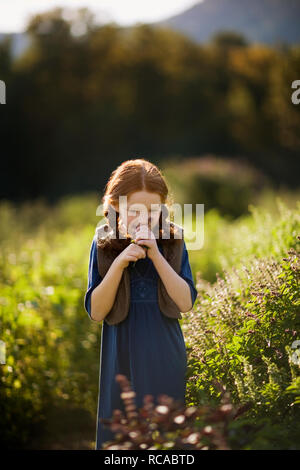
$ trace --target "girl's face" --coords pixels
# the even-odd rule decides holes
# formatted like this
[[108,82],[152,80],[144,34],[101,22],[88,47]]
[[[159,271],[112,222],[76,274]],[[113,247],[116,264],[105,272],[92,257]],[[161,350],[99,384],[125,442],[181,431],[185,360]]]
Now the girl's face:
[[133,237],[135,236],[136,229],[140,226],[146,225],[151,231],[158,223],[161,211],[161,206],[162,202],[159,194],[146,191],[137,191],[127,196],[127,206],[126,204],[119,206],[120,220],[121,230],[122,228],[126,231]]

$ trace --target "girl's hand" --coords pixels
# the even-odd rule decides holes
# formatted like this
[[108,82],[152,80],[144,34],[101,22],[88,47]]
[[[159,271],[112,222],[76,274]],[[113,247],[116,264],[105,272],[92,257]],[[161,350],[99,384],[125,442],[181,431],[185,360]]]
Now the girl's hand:
[[157,244],[155,236],[152,231],[151,231],[147,225],[142,225],[137,229],[136,234],[135,243],[138,245],[143,245],[148,248],[147,249],[147,256],[153,261],[160,253]]
[[115,260],[119,265],[122,269],[126,268],[129,264],[131,261],[136,262],[138,259],[147,257],[146,256],[146,250],[142,248],[142,247],[135,243],[130,243],[115,259]]

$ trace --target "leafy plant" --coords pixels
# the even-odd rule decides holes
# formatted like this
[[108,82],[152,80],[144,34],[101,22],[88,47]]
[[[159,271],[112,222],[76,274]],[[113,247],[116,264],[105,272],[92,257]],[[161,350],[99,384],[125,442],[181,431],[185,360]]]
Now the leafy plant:
[[159,405],[155,405],[153,396],[149,394],[144,396],[144,406],[137,410],[134,399],[135,394],[128,379],[125,375],[117,374],[116,380],[121,386],[121,397],[124,404],[125,412],[116,408],[111,419],[99,418],[103,424],[115,433],[115,439],[103,444],[102,449],[109,450],[142,450],[160,449],[167,450],[196,449],[201,450],[208,449],[229,450],[228,437],[231,422],[248,410],[249,404],[234,407],[230,402],[229,394],[223,389],[221,391],[222,397],[220,405],[215,408],[208,406],[194,407],[187,407],[165,394],[159,395],[157,399]]
[[247,415],[249,422],[263,423],[261,437],[268,427],[274,431],[268,440],[257,441],[259,436],[255,436],[255,445],[269,446],[279,448],[287,441],[290,448],[299,447],[300,437],[299,417],[300,413],[298,396],[299,390],[299,364],[291,361],[291,355],[294,351],[291,347],[293,341],[299,338],[300,314],[299,283],[300,269],[299,236],[294,238],[293,245],[280,263],[271,257],[260,258],[254,256],[250,265],[239,270],[224,271],[225,280],[218,274],[218,281],[212,285],[198,278],[198,301],[194,310],[189,316],[185,330],[188,342],[189,360],[189,373],[188,394],[190,403],[212,402],[218,403],[219,393],[212,384],[214,379],[220,380],[231,394],[234,403],[243,403],[251,401],[252,406]]

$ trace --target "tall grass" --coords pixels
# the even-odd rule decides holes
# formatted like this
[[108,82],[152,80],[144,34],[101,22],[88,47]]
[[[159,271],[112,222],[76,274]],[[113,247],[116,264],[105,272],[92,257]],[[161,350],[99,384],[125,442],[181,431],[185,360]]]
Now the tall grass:
[[[299,436],[298,428],[293,429],[297,414],[299,390],[299,367],[290,362],[292,341],[299,338],[299,273],[298,269],[299,201],[292,208],[279,199],[276,210],[251,206],[249,214],[234,220],[221,216],[215,208],[205,214],[205,246],[198,252],[190,252],[190,259],[199,294],[195,309],[181,320],[189,352],[189,370],[188,399],[190,403],[218,402],[218,394],[213,385],[213,376],[226,384],[236,402],[242,402],[246,396],[252,398],[256,405],[247,418],[254,424],[270,415],[269,427],[278,445],[286,444],[292,435]],[[43,200],[17,205],[2,200],[0,207],[0,338],[6,345],[6,364],[0,365],[0,425],[2,442],[12,448],[30,443],[34,431],[45,418],[48,409],[58,403],[62,406],[79,406],[89,412],[95,422],[97,408],[100,337],[100,326],[90,321],[83,305],[83,299],[86,288],[89,250],[97,222],[96,209],[101,200],[97,194],[65,198],[52,207]],[[292,426],[286,434],[282,427],[281,422]],[[237,442],[236,446],[248,445],[246,440]],[[263,440],[270,442],[266,436],[258,444],[263,447]]]

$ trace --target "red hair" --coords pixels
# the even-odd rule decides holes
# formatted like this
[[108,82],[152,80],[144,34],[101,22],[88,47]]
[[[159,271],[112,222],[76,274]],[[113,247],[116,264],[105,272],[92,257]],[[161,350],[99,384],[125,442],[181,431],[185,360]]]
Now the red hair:
[[105,247],[118,253],[128,246],[132,239],[129,233],[125,234],[126,238],[119,238],[119,213],[113,206],[117,207],[120,195],[129,197],[132,192],[143,191],[159,194],[161,199],[161,211],[159,219],[159,231],[158,239],[161,244],[168,243],[173,243],[177,240],[174,238],[175,230],[173,225],[170,226],[170,239],[162,239],[163,229],[163,223],[167,218],[169,214],[168,204],[170,200],[169,191],[165,180],[161,172],[156,165],[142,158],[125,161],[113,171],[106,185],[104,194],[102,198],[104,216],[107,218],[108,225],[113,228],[116,220],[116,238],[107,237],[102,239],[98,239],[98,246]]

